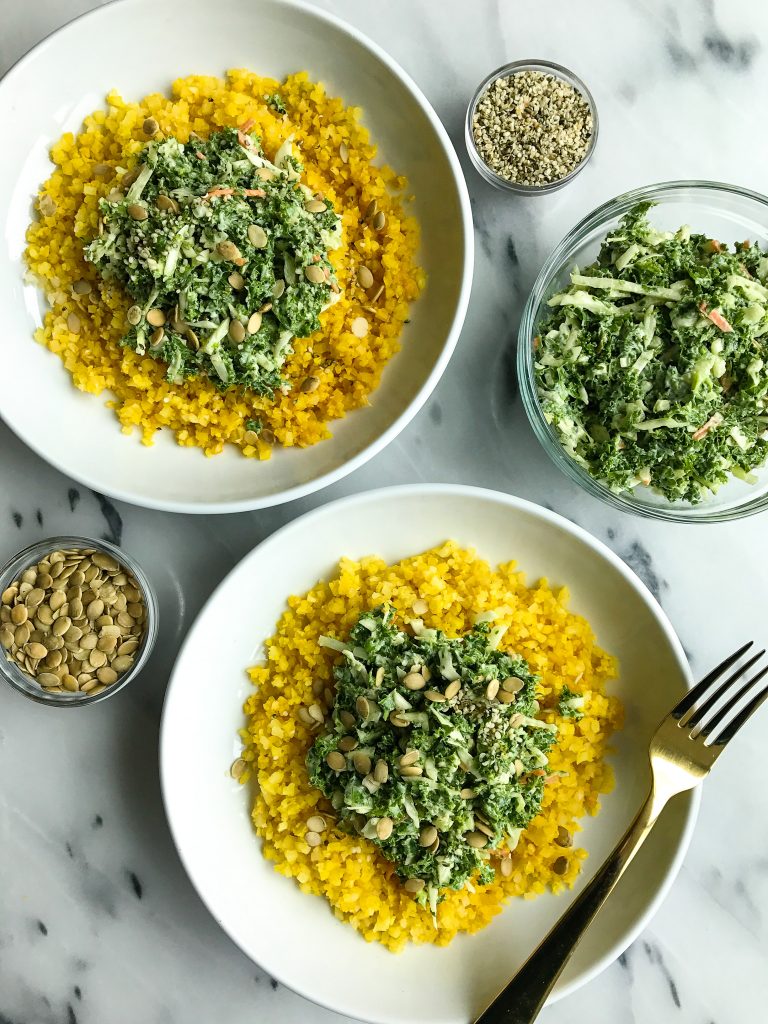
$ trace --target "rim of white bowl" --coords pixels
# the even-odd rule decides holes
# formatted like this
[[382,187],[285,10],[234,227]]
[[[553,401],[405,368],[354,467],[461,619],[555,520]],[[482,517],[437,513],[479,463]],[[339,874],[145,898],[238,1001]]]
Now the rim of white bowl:
[[[118,488],[105,488],[103,482],[84,471],[76,474],[65,468],[24,437],[9,423],[3,421],[18,438],[49,465],[86,486],[118,500],[144,508],[189,514],[228,514],[277,506],[313,493],[331,485],[358,469],[390,444],[418,414],[438,384],[456,347],[466,316],[474,274],[474,229],[468,187],[454,146],[441,120],[421,89],[406,71],[384,49],[362,32],[336,15],[327,12],[304,0],[272,0],[284,6],[295,9],[331,25],[370,51],[395,74],[408,89],[435,131],[448,160],[456,187],[460,209],[464,248],[461,282],[454,318],[442,350],[430,374],[409,405],[384,432],[361,451],[338,467],[310,481],[264,497],[190,504],[185,501],[148,499]],[[80,22],[98,17],[115,4],[129,5],[135,0],[109,0],[100,6],[75,17],[52,31],[18,59],[0,79],[0,88],[28,62],[46,50],[54,38],[71,30]]]
[[[212,592],[191,625],[180,647],[170,676],[163,703],[159,740],[159,764],[162,799],[173,844],[193,888],[211,916],[233,942],[249,959],[253,958],[219,917],[202,892],[197,880],[177,840],[167,790],[166,718],[172,692],[182,681],[177,672],[195,627],[219,593],[246,562],[267,546],[286,535],[304,528],[313,518],[331,514],[341,507],[352,507],[381,499],[422,494],[439,494],[445,497],[463,496],[489,500],[508,507],[534,513],[585,543],[596,554],[607,560],[642,598],[668,639],[689,690],[693,684],[693,676],[682,644],[664,610],[643,582],[615,552],[585,529],[558,513],[508,493],[471,485],[430,483],[399,485],[364,491],[328,502],[299,516],[258,543],[236,564]],[[700,785],[690,792],[690,801],[680,841],[664,880],[643,912],[606,954],[580,976],[551,994],[546,1005],[551,1005],[567,997],[597,977],[633,943],[659,910],[678,874],[689,847],[699,812],[702,791]],[[329,1005],[277,972],[273,972],[276,980],[312,1003],[357,1020],[354,1008],[343,1004]],[[377,1024],[385,1019],[371,1018]]]

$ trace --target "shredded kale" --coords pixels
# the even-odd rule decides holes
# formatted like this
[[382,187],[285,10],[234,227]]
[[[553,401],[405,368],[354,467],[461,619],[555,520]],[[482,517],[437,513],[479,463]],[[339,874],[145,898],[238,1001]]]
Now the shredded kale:
[[672,500],[697,503],[735,476],[754,483],[752,471],[768,457],[768,372],[768,258],[755,243],[738,243],[732,248],[684,226],[674,233],[655,230],[648,220],[649,202],[636,205],[604,241],[596,262],[585,270],[572,272],[570,287],[549,299],[552,314],[540,325],[535,370],[538,393],[546,420],[554,426],[567,453],[617,493],[645,484]]
[[276,112],[282,115],[288,113],[279,93],[275,93],[273,94],[264,96],[265,102]]
[[339,288],[327,253],[341,243],[340,219],[327,200],[318,200],[298,179],[300,167],[286,142],[271,163],[263,154],[257,136],[228,127],[185,144],[172,137],[146,144],[126,179],[125,191],[100,200],[101,232],[85,246],[85,256],[108,278],[122,285],[134,301],[121,343],[166,364],[168,381],[176,383],[203,373],[222,389],[235,386],[271,397],[284,384],[280,370],[291,351],[292,338],[307,336],[320,327],[320,313],[338,298]]
[[567,718],[572,718],[578,721],[583,717],[583,712],[579,709],[584,700],[581,695],[572,691],[566,684],[561,691],[558,704],[558,710],[560,715]]
[[[310,780],[334,804],[340,827],[375,842],[420,903],[434,910],[445,889],[462,889],[470,879],[482,885],[494,876],[489,852],[503,844],[511,848],[541,807],[548,764],[547,753],[555,741],[555,728],[537,719],[536,679],[523,658],[496,649],[502,632],[483,621],[462,637],[450,638],[415,621],[413,636],[397,626],[390,606],[363,614],[345,641],[326,637],[322,642],[342,654],[334,669],[336,692],[334,707],[306,757]],[[418,771],[404,772],[399,760],[404,755]],[[423,844],[433,826],[438,843]],[[449,692],[450,699],[431,699]]]

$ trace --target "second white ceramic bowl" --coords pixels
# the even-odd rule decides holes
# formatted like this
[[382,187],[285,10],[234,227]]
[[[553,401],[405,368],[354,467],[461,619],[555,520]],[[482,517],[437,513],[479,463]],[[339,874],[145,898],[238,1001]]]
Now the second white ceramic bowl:
[[[6,136],[0,174],[0,287],[4,299],[3,353],[12,385],[0,393],[0,415],[27,444],[56,467],[101,493],[148,507],[197,513],[232,512],[263,507],[296,498],[329,484],[361,465],[394,438],[420,409],[447,365],[463,322],[471,284],[473,260],[472,221],[467,190],[455,152],[437,116],[416,85],[388,55],[350,26],[312,7],[284,0],[162,0],[121,0],[91,12],[48,38],[18,63],[0,84],[0,122],[15,126]],[[31,335],[44,310],[36,287],[25,282],[22,257],[33,197],[51,170],[48,147],[66,131],[77,131],[84,115],[102,106],[106,91],[116,87],[127,99],[167,90],[174,78],[192,73],[217,75],[239,66],[279,78],[303,69],[350,105],[360,106],[382,159],[407,176],[422,237],[420,260],[429,280],[402,338],[402,348],[388,366],[370,405],[331,425],[334,437],[310,448],[277,450],[268,464],[245,459],[233,449],[207,460],[198,449],[178,447],[167,430],[158,435],[153,449],[144,448],[136,434],[126,438],[104,400],[76,391],[57,357],[34,343]],[[118,44],[120,40],[141,40],[140,47]]]
[[[244,951],[273,976],[305,996],[339,1012],[377,1024],[467,1024],[507,982],[568,905],[573,893],[514,901],[481,933],[457,938],[448,948],[412,947],[395,956],[336,919],[323,899],[305,894],[264,859],[250,820],[251,789],[234,782],[227,770],[239,753],[238,729],[245,725],[241,707],[251,688],[244,669],[259,659],[290,594],[301,594],[332,571],[338,558],[377,554],[392,562],[453,538],[495,564],[515,559],[532,582],[545,575],[553,586],[568,585],[572,609],[588,618],[601,645],[620,659],[620,679],[612,689],[624,702],[627,723],[616,739],[616,787],[596,818],[586,820],[578,841],[590,854],[576,892],[603,861],[640,806],[649,783],[648,742],[660,720],[685,691],[690,675],[682,648],[660,606],[620,559],[594,538],[558,515],[506,494],[459,486],[423,485],[368,492],[326,505],[289,524],[253,550],[222,583],[201,612],[179,656],[167,694],[161,734],[161,780],[173,837],[190,878],[214,917]],[[608,965],[643,929],[674,879],[690,837],[699,797],[695,792],[676,798],[579,947],[554,991],[554,999],[570,993]],[[227,621],[227,644],[210,644],[222,621]]]

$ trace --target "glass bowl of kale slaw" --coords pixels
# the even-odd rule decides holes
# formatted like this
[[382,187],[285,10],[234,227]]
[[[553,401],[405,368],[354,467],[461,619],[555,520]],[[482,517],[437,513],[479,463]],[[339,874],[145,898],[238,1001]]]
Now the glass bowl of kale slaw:
[[[767,261],[760,266],[760,278],[768,269],[768,197],[733,185],[702,181],[674,181],[644,187],[622,195],[603,204],[577,224],[555,248],[541,270],[526,303],[519,332],[517,369],[524,406],[535,435],[556,465],[583,489],[615,508],[650,518],[682,522],[722,522],[744,517],[768,508],[768,468],[761,464],[747,469],[737,466],[735,477],[726,464],[734,457],[746,462],[742,452],[746,442],[728,390],[728,374],[720,379],[727,382],[722,395],[725,422],[720,423],[720,411],[706,419],[693,434],[691,424],[682,443],[695,438],[705,440],[716,466],[686,470],[677,470],[680,485],[666,477],[657,488],[652,475],[633,479],[609,469],[610,482],[601,476],[597,466],[614,466],[625,460],[623,451],[597,463],[581,457],[584,450],[570,440],[558,414],[553,415],[552,394],[543,380],[552,381],[558,374],[542,377],[543,346],[549,346],[548,332],[556,325],[553,320],[552,298],[571,292],[564,303],[573,301],[573,291],[586,292],[598,300],[594,308],[603,309],[602,303],[618,293],[590,287],[595,262],[605,239],[620,236],[630,221],[630,232],[623,241],[628,252],[632,244],[631,225],[633,217],[644,216],[657,231],[677,233],[685,226],[690,226],[690,236],[682,230],[682,248],[688,247],[688,239],[700,234],[717,246],[717,260],[729,259],[729,253],[739,253],[746,242],[760,249],[746,249],[744,275],[753,282],[744,288],[762,289],[755,267],[764,255]],[[768,451],[763,420],[756,414],[765,412],[768,371],[751,352],[747,364],[753,382],[739,394],[745,427],[748,420],[755,451]],[[655,407],[647,410],[647,422],[628,439],[651,437],[657,446],[680,444],[679,423],[673,422],[677,411],[674,394],[661,395],[657,378],[657,390],[653,395]],[[691,276],[693,291],[701,286],[699,274],[707,275],[711,253],[701,266],[681,258],[668,268],[662,259],[654,270],[661,284],[680,286],[680,277]],[[644,372],[633,351],[627,362],[627,374],[614,375],[611,385],[617,400],[623,401],[622,388],[628,387],[627,401],[637,401],[636,379],[631,371]],[[701,359],[693,360],[691,394],[696,390],[700,376],[714,377],[722,371],[717,366],[720,339],[707,344],[714,352],[715,370],[708,352],[700,374]],[[699,307],[708,338],[721,335],[714,327],[730,332],[732,326],[719,317],[718,310],[700,302]],[[612,312],[600,323],[598,347],[604,345],[615,353],[614,327],[619,321]],[[582,342],[578,320],[589,321],[592,310],[581,309],[569,318],[575,345]],[[652,315],[672,319],[674,306],[672,288],[659,297],[671,301],[658,305]],[[721,438],[726,427],[738,443],[728,440],[729,449],[715,446],[716,429],[708,439],[705,435],[718,426]],[[759,302],[746,299],[740,291],[733,316],[744,317],[747,302],[759,309]],[[600,403],[592,397],[597,393],[591,388],[581,394],[586,409],[595,412]],[[585,373],[594,375],[595,349],[589,350],[585,341],[584,352],[590,356]],[[717,482],[714,492],[707,486],[724,466],[727,481]],[[574,408],[574,381],[571,377],[571,394],[565,394],[565,405]],[[676,354],[663,351],[658,358],[674,363]],[[612,266],[596,272],[620,277]],[[680,380],[677,398],[686,389],[685,379]],[[722,335],[731,346],[738,334]],[[630,296],[636,302],[645,302],[646,295]],[[592,317],[592,342],[598,336]],[[766,303],[758,316],[768,317]],[[624,449],[625,441],[617,439],[617,448]],[[594,415],[587,429],[595,430]],[[644,213],[637,204],[650,204]],[[638,314],[638,332],[644,326]],[[557,360],[551,353],[546,357],[556,364]],[[755,423],[761,431],[755,440]],[[606,398],[601,412],[610,407]],[[734,281],[732,273],[721,279]],[[584,437],[583,422],[577,427]],[[694,335],[692,327],[684,336]]]

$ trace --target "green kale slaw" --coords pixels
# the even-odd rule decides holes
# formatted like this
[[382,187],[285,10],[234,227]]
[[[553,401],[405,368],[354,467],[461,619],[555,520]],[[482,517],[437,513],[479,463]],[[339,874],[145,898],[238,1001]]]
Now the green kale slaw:
[[753,470],[763,464],[768,453],[765,434],[768,427],[768,258],[755,243],[738,243],[732,248],[685,226],[674,232],[658,231],[647,220],[651,203],[638,203],[603,242],[597,261],[583,271],[573,271],[570,286],[550,299],[551,314],[540,324],[535,357],[535,380],[543,414],[556,431],[566,452],[593,476],[618,493],[645,484],[672,500],[696,504],[734,477],[754,483]]
[[283,385],[280,370],[291,351],[292,338],[307,336],[320,327],[320,312],[339,298],[339,288],[327,253],[341,243],[341,221],[328,200],[313,195],[299,180],[302,169],[288,139],[270,162],[264,155],[257,136],[235,128],[225,128],[204,139],[194,138],[185,144],[172,137],[146,144],[135,167],[123,177],[124,189],[100,200],[100,232],[85,248],[85,255],[107,279],[116,280],[134,300],[121,344],[167,364],[167,379],[174,383],[205,374],[221,389],[237,386],[270,397]]
[[309,780],[332,802],[341,828],[371,840],[392,863],[406,890],[434,913],[444,890],[463,888],[472,878],[483,885],[494,878],[489,851],[503,845],[513,850],[522,831],[540,810],[548,770],[548,752],[556,740],[556,727],[537,719],[536,680],[524,659],[497,649],[504,629],[481,620],[466,635],[452,639],[417,620],[411,623],[412,633],[398,627],[392,607],[380,607],[362,615],[346,640],[325,637],[320,641],[343,656],[334,668],[336,695],[332,713],[307,754]]

